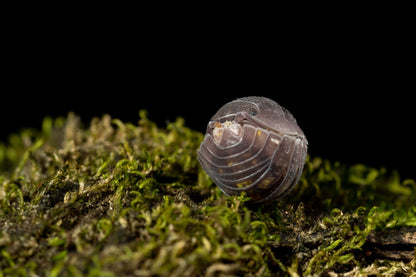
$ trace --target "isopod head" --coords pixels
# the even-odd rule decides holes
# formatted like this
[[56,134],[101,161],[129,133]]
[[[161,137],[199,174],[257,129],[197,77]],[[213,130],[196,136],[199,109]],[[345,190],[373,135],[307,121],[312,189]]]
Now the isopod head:
[[205,137],[198,150],[198,158],[200,165],[222,191],[228,195],[238,195],[244,191],[250,198],[251,202],[258,203],[272,200],[283,197],[291,191],[300,179],[307,154],[307,139],[294,118],[289,112],[273,100],[263,97],[252,96],[240,98],[226,104],[218,110],[208,123]]

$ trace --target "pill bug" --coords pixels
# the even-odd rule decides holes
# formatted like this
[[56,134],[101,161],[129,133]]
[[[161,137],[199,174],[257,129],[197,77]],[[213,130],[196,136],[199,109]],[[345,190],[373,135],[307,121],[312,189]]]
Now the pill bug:
[[250,198],[252,203],[259,203],[283,197],[291,191],[299,180],[301,176],[307,153],[307,139],[294,118],[289,112],[273,100],[263,97],[252,96],[240,98],[226,104],[212,117],[207,126],[206,134],[197,152],[200,165],[222,191],[228,195],[238,195],[244,191]]

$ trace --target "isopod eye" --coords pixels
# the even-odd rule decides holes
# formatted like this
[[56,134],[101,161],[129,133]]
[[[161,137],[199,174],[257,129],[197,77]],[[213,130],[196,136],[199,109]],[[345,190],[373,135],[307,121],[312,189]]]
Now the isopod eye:
[[254,109],[250,109],[249,113],[251,116],[255,116],[259,113],[258,112],[257,110],[253,108]]

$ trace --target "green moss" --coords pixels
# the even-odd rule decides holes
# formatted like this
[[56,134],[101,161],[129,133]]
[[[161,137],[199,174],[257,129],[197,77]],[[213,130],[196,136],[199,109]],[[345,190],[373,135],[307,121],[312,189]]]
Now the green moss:
[[163,128],[157,126],[141,111],[138,126],[108,117],[94,118],[88,128],[83,127],[79,118],[73,114],[57,119],[45,118],[41,130],[27,130],[18,135],[11,136],[9,142],[0,145],[0,276],[177,276],[313,276],[346,273],[350,276],[415,274],[416,259],[396,260],[373,255],[373,249],[367,245],[369,234],[381,230],[416,227],[416,184],[414,180],[400,180],[398,173],[359,165],[350,166],[308,156],[303,176],[294,191],[285,199],[261,206],[247,204],[247,196],[226,197],[200,168],[196,158],[196,151],[204,135],[187,128],[181,118]]

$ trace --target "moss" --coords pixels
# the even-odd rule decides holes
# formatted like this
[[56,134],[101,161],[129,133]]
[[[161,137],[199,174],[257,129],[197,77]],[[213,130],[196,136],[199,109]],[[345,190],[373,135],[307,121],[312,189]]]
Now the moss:
[[369,235],[381,231],[416,227],[416,184],[414,180],[401,180],[397,172],[389,172],[359,164],[352,166],[308,156],[303,176],[295,189],[287,198],[263,206],[247,204],[247,196],[226,197],[200,168],[195,153],[204,135],[186,127],[181,118],[163,128],[156,126],[142,110],[138,124],[124,123],[107,115],[93,120],[88,128],[83,127],[79,118],[73,114],[57,119],[45,118],[41,130],[27,130],[18,135],[11,136],[9,142],[0,146],[0,276],[246,276],[331,276],[344,272],[345,276],[392,275],[412,276],[415,272],[416,260],[414,256],[409,259],[391,259],[375,254],[377,250],[368,243]]

